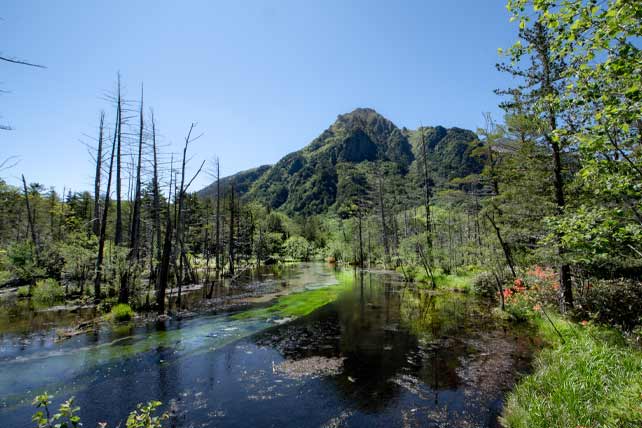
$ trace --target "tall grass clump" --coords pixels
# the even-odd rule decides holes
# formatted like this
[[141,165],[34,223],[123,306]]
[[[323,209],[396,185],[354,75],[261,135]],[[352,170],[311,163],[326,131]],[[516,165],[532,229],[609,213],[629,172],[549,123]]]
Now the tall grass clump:
[[555,327],[547,320],[543,318],[534,321],[542,335],[552,346],[541,351],[534,364],[534,372],[525,378],[508,396],[502,419],[503,425],[508,428],[598,427],[637,428],[642,427],[642,352],[627,346],[620,333],[615,330],[583,322],[578,325],[555,316],[553,320]]
[[54,279],[49,278],[37,281],[31,292],[33,301],[38,305],[45,306],[50,306],[63,301],[65,293],[64,292],[64,288]]
[[116,305],[112,308],[110,312],[110,316],[113,321],[119,322],[123,322],[131,320],[134,316],[134,312],[131,307],[127,304],[122,303]]

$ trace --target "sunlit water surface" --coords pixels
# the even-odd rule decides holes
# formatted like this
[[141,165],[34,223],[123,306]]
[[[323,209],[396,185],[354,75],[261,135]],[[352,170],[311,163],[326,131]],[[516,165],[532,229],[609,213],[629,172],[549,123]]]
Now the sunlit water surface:
[[[265,292],[299,292],[320,287],[344,287],[337,300],[289,323],[278,317],[238,318],[232,313],[206,313],[187,319],[101,329],[60,342],[53,341],[53,333],[27,334],[24,328],[6,328],[0,335],[0,427],[31,427],[32,397],[46,390],[55,396],[54,405],[73,395],[86,428],[105,420],[115,427],[138,403],[155,399],[163,402],[162,410],[170,413],[169,426],[194,427],[495,427],[505,393],[528,368],[534,344],[526,330],[508,329],[489,316],[489,304],[462,293],[425,291],[399,281],[395,275],[342,272],[320,263],[302,265],[257,285]],[[195,307],[208,307],[198,289],[186,299]],[[257,286],[255,282],[240,288],[246,290]],[[211,299],[222,297],[219,289]]]

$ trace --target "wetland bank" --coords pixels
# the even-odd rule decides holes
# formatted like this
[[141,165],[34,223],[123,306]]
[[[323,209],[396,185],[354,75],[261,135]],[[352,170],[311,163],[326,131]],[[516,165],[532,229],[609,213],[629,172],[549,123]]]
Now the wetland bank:
[[2,333],[0,388],[0,418],[12,427],[28,427],[32,396],[45,390],[55,395],[57,402],[73,394],[87,427],[106,420],[112,425],[123,419],[137,403],[157,399],[169,413],[171,426],[282,426],[286,427],[383,426],[436,426],[495,427],[504,395],[528,368],[534,344],[527,329],[505,328],[504,324],[488,315],[488,302],[466,294],[444,290],[431,291],[402,282],[397,274],[336,269],[321,262],[294,266],[275,280],[284,296],[248,305],[243,311],[203,313],[187,318],[103,328],[60,342],[53,341],[49,332]]

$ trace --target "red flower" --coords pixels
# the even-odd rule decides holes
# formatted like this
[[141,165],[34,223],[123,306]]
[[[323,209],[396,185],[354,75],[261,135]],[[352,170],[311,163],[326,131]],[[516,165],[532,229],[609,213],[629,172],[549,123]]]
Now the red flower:
[[588,321],[586,320],[582,320],[581,323],[581,325],[586,326],[588,323]]
[[519,278],[518,278],[514,280],[514,285],[517,287],[523,287],[524,285],[523,280]]

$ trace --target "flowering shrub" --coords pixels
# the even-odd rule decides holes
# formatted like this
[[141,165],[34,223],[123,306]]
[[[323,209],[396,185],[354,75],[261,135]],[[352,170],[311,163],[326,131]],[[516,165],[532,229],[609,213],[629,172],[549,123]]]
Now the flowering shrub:
[[549,305],[556,305],[559,300],[559,288],[558,275],[552,268],[544,268],[538,265],[526,271],[524,277],[524,281],[528,286],[528,288],[537,294],[540,302]]
[[[538,302],[538,296],[534,291],[528,290],[524,285],[515,285],[514,287],[504,290],[505,311],[513,321],[522,322],[534,317],[538,317],[542,309],[540,304]],[[521,279],[514,282],[520,281],[520,284],[524,282]]]

